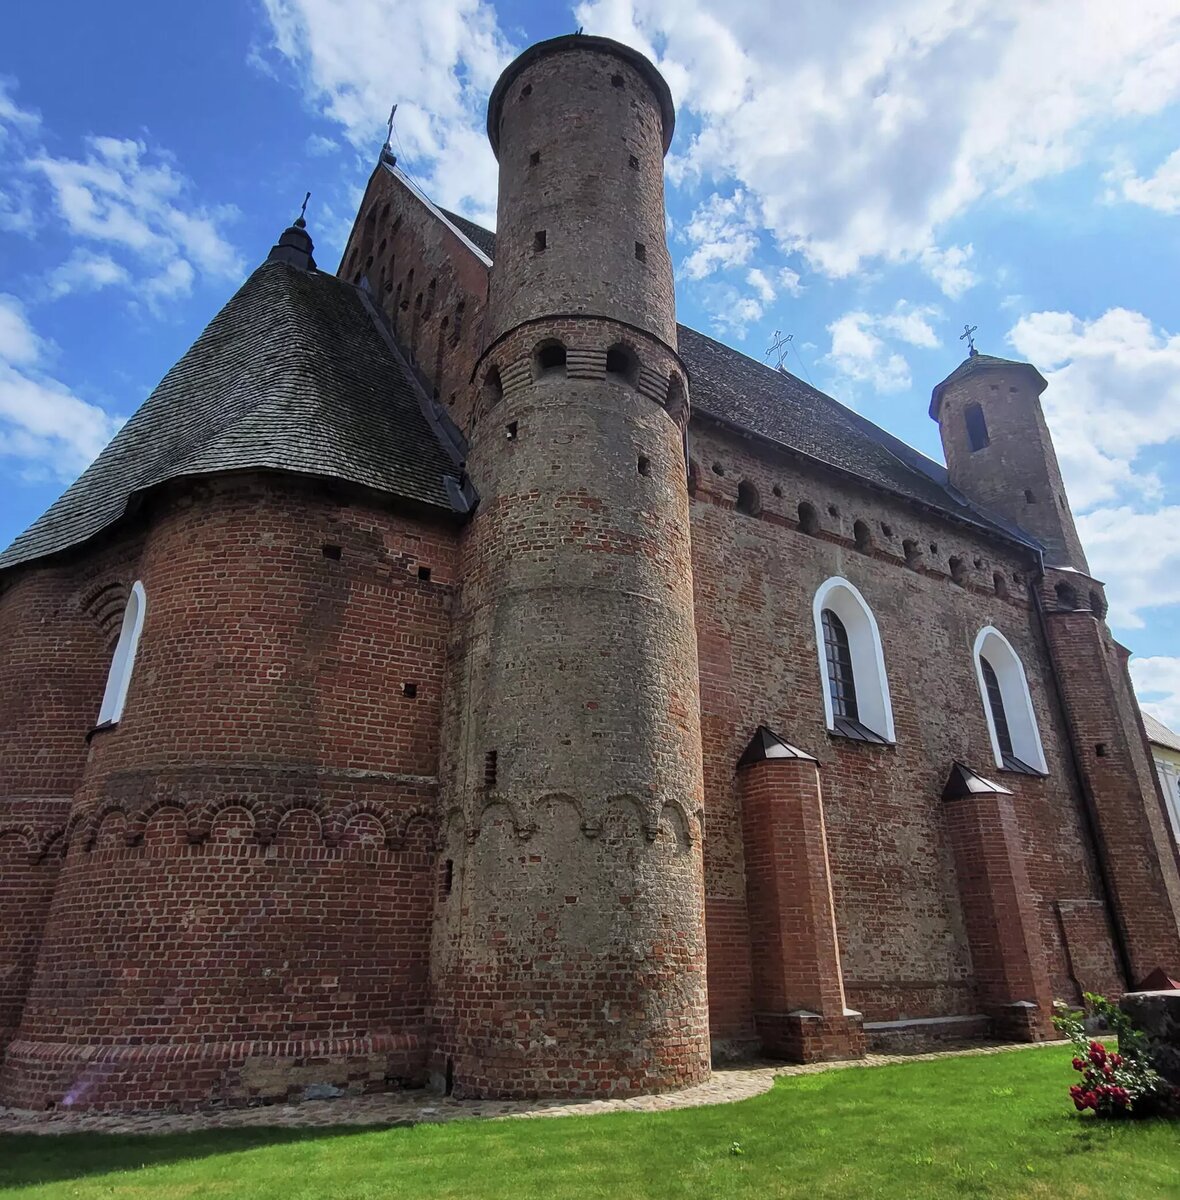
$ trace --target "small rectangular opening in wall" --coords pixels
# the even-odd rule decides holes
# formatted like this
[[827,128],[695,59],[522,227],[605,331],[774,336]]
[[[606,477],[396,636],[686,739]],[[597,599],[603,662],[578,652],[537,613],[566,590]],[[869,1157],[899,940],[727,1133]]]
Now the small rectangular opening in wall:
[[342,554],[342,546],[334,544],[323,544],[321,550],[323,557],[337,561],[341,560]]
[[506,436],[507,440],[516,440],[518,433],[518,423],[514,421],[508,424],[505,428]]
[[453,889],[454,871],[454,863],[452,859],[447,859],[444,864],[443,879],[443,889],[444,895],[450,895]]
[[638,169],[639,165],[639,160],[637,156],[633,154],[629,156],[629,166],[633,169]]
[[485,753],[484,772],[484,786],[488,788],[496,786],[498,766],[498,752],[495,750],[490,750]]
[[1096,756],[1101,757],[1107,756],[1107,743],[1097,743],[1095,746],[1095,750]]
[[430,567],[420,565],[417,569],[417,575],[418,579],[425,582],[429,582],[431,579],[432,572]]
[[546,250],[547,244],[547,236],[545,230],[535,231],[533,245],[534,252],[542,252]]
[[637,468],[639,475],[646,477],[650,476],[651,468],[650,460],[647,456],[639,455],[637,462]]
[[1031,504],[1036,502],[1034,492],[1030,489],[1025,489],[1024,496],[1027,503]]
[[413,682],[404,682],[402,686],[402,691],[404,696],[411,699],[417,697],[417,684]]
[[534,151],[530,156],[530,166],[535,166],[539,165],[541,158],[540,151]]
[[646,248],[644,244],[636,241],[635,246],[635,258],[641,262],[646,262]]

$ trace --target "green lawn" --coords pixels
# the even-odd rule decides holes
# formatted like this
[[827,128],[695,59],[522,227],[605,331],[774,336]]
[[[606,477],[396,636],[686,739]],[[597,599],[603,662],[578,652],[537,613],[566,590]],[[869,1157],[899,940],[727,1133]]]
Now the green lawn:
[[1157,1122],[1110,1124],[1074,1114],[1065,1091],[1072,1079],[1067,1048],[1053,1047],[1001,1055],[932,1061],[781,1079],[770,1093],[738,1104],[660,1113],[491,1122],[469,1121],[376,1131],[248,1129],[187,1135],[123,1136],[0,1137],[0,1189],[6,1197],[162,1199],[240,1197],[261,1200],[488,1197],[557,1200],[584,1197],[796,1197],[1038,1197],[1180,1197],[1180,1123]]

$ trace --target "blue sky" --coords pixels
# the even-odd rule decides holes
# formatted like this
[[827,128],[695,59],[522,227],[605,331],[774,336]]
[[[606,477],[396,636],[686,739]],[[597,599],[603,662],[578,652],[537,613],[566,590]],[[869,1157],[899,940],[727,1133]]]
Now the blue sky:
[[819,0],[783,6],[739,0],[590,0],[574,5],[476,0],[215,0],[199,5],[22,4],[6,15],[0,77],[0,543],[23,529],[94,456],[259,260],[310,188],[309,222],[323,267],[334,268],[395,100],[400,161],[437,201],[491,223],[496,169],[483,132],[483,105],[500,68],[527,43],[577,28],[636,44],[659,62],[678,102],[678,131],[667,166],[670,230],[681,318],[762,359],[775,329],[793,335],[787,366],[937,458],[937,431],[926,415],[930,388],[961,359],[963,323],[976,323],[982,351],[1034,361],[1051,382],[1044,401],[1093,570],[1108,583],[1114,632],[1137,652],[1132,669],[1148,708],[1180,727],[1180,239],[1180,12],[1174,0],[1043,0]]

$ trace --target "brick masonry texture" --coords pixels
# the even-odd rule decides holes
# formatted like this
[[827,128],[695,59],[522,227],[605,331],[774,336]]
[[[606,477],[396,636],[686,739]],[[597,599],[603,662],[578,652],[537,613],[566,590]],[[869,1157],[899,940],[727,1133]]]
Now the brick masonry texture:
[[[677,1104],[634,1098],[677,1089],[716,1097],[710,1063],[761,1054],[820,1061],[988,1035],[1040,1040],[1049,999],[1120,992],[1156,966],[1180,973],[1180,884],[1120,647],[1105,628],[1103,587],[1087,575],[1029,367],[1002,363],[946,382],[939,409],[951,484],[1046,543],[1048,567],[1031,546],[690,411],[692,383],[677,352],[672,279],[663,228],[661,96],[630,55],[574,37],[535,51],[503,89],[497,260],[489,265],[385,160],[370,178],[339,272],[367,284],[421,388],[454,422],[478,505],[470,516],[445,515],[324,478],[256,471],[187,478],[156,487],[100,538],[0,574],[0,1105],[59,1112],[239,1106],[343,1092],[364,1112],[367,1093],[427,1082],[451,1095],[437,1104]],[[858,743],[828,732],[812,598],[835,575],[859,589],[878,622],[896,729],[895,745]],[[1042,777],[996,767],[972,650],[984,626],[1001,630],[1022,662],[1048,769]],[[94,730],[124,607],[140,580],[147,612],[122,719]],[[815,757],[736,767],[759,724]],[[955,760],[1003,784],[1012,794],[941,799]],[[985,408],[990,446],[970,452],[962,412],[969,402]],[[565,364],[545,370],[538,349],[562,345]]]

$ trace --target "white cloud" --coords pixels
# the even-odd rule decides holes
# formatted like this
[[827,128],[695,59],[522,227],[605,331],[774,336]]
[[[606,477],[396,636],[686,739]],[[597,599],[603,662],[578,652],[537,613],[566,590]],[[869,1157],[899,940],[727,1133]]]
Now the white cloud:
[[1106,583],[1109,606],[1108,618],[1112,625],[1125,629],[1139,629],[1145,626],[1144,611],[1180,602],[1180,505],[1172,504],[1145,511],[1139,511],[1127,505],[1102,507],[1077,517],[1077,523],[1092,573]]
[[71,481],[95,457],[124,422],[73,394],[66,386],[43,371],[42,362],[47,346],[32,328],[17,298],[0,294],[0,457],[16,459],[21,475],[31,478],[52,477],[63,482]]
[[1130,662],[1130,672],[1141,707],[1173,730],[1180,731],[1180,657],[1155,656],[1142,658],[1132,658]]
[[176,259],[217,278],[237,278],[245,268],[239,255],[225,237],[219,225],[236,215],[232,208],[189,207],[186,197],[192,185],[164,156],[149,151],[142,141],[104,137],[88,137],[86,157],[82,160],[54,157],[42,150],[27,160],[24,166],[48,182],[59,214],[73,236],[131,257],[138,269],[153,275],[180,270],[172,265]]
[[688,243],[693,249],[681,264],[681,274],[685,279],[700,280],[720,270],[742,266],[750,260],[758,246],[758,218],[747,196],[739,189],[729,196],[713,194],[699,204],[688,221],[678,232],[678,240]]
[[338,143],[332,139],[319,134],[312,134],[307,137],[305,144],[306,153],[314,157],[325,157],[335,154],[340,148]]
[[970,265],[974,255],[973,245],[969,244],[965,246],[950,245],[944,249],[929,247],[923,251],[920,257],[921,266],[949,299],[958,299],[979,281],[979,277]]
[[999,197],[1086,160],[1115,122],[1157,113],[1180,96],[1180,20],[1174,0],[1140,0],[1113,13],[1107,0],[958,0],[900,0],[885,6],[862,0],[795,6],[780,15],[756,0],[585,0],[575,10],[586,31],[615,37],[654,53],[679,103],[700,119],[700,129],[690,141],[680,139],[669,173],[673,182],[700,176],[723,188],[743,188],[783,250],[803,252],[813,268],[838,278],[860,270],[864,260],[920,261],[950,296],[960,295],[972,280],[966,248],[938,249],[941,231],[984,196]]
[[1167,157],[1150,177],[1142,178],[1130,167],[1117,167],[1105,176],[1109,186],[1106,196],[1107,200],[1123,200],[1153,209],[1163,214],[1174,215],[1180,213],[1180,148]]
[[1136,461],[1143,450],[1180,439],[1180,337],[1155,328],[1147,315],[1118,307],[1088,321],[1064,311],[1037,312],[1020,318],[1007,337],[1022,357],[1038,365],[1050,383],[1042,399],[1071,500],[1076,510],[1124,499],[1153,500],[1161,494],[1161,480]]
[[80,247],[63,263],[52,271],[48,280],[48,293],[50,297],[56,299],[70,294],[92,292],[106,287],[127,284],[131,278],[126,269],[108,254],[93,252]]
[[483,129],[487,94],[512,53],[488,0],[433,0],[428,5],[414,0],[262,0],[274,35],[274,49],[296,67],[308,98],[324,115],[339,123],[351,144],[375,157],[391,103],[398,102],[395,148],[435,200],[485,221],[494,220],[496,165]]
[[752,268],[747,273],[746,282],[754,291],[758,299],[764,303],[769,303],[776,299],[777,293],[773,285],[761,268]]
[[931,348],[941,344],[929,320],[940,315],[937,310],[927,306],[913,306],[902,300],[889,313],[876,315],[860,310],[849,311],[827,326],[831,339],[831,348],[826,358],[843,378],[854,383],[866,383],[879,392],[896,392],[910,387],[912,382],[909,364],[905,357],[889,345],[889,339],[922,348]]

